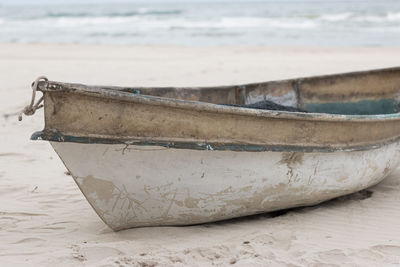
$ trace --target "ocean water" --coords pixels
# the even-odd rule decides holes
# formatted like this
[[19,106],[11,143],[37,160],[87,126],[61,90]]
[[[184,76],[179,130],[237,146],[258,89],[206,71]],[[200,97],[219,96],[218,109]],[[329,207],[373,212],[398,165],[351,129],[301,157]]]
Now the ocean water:
[[0,42],[8,42],[25,43],[30,42],[53,43],[126,44],[172,44],[196,46],[235,45],[301,45],[324,46],[400,46],[400,0],[363,1],[359,0],[341,1],[300,1],[296,0],[266,1],[252,1],[210,2],[192,0],[184,2],[121,3],[103,2],[99,4],[57,4],[53,3],[32,5],[26,4],[13,5],[9,2],[0,6]]

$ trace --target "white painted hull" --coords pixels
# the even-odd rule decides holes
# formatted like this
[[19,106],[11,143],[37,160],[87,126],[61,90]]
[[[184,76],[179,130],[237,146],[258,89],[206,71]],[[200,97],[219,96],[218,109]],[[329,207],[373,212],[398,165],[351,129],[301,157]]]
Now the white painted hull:
[[88,144],[64,142],[50,142],[70,171],[81,190],[100,217],[114,230],[140,226],[173,225],[183,225],[209,222],[281,209],[314,204],[336,197],[364,189],[379,182],[399,164],[399,143],[394,143],[370,150],[326,152],[253,152],[177,149],[154,146],[146,146],[110,144]]

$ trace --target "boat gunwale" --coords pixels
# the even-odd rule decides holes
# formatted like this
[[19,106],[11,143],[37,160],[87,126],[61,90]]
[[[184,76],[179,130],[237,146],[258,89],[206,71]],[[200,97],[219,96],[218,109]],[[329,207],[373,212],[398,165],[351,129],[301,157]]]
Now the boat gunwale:
[[[320,121],[338,121],[369,122],[395,120],[400,120],[400,113],[360,115],[331,114],[327,113],[311,113],[271,110],[265,110],[219,104],[215,104],[207,102],[179,99],[148,95],[122,91],[128,89],[134,90],[134,87],[111,86],[105,86],[87,85],[76,83],[65,83],[53,81],[41,81],[38,85],[38,90],[44,92],[61,92],[78,94],[101,98],[110,99],[121,101],[183,109],[195,110],[201,112],[208,112],[247,116],[258,117],[263,117],[279,119],[305,120]],[[325,75],[273,81],[258,83],[252,83],[240,85],[207,87],[137,87],[137,90],[144,89],[190,89],[203,91],[208,90],[221,90],[233,88],[243,88],[249,86],[261,85],[273,82],[296,82],[300,83],[311,79],[325,79],[352,76],[354,75],[396,71],[400,71],[400,67],[394,67],[392,68],[378,69],[366,71],[362,71]]]
[[286,145],[272,144],[243,143],[219,142],[203,140],[169,140],[152,138],[154,139],[135,137],[127,137],[123,138],[106,136],[87,135],[83,136],[66,134],[50,129],[43,129],[45,130],[34,132],[31,137],[31,140],[43,140],[53,142],[65,142],[87,144],[115,144],[145,146],[156,146],[175,149],[183,149],[217,151],[251,152],[296,152],[309,153],[320,152],[324,153],[337,152],[343,152],[364,151],[376,149],[395,143],[400,142],[400,137],[371,144],[352,146],[341,147],[333,146]]

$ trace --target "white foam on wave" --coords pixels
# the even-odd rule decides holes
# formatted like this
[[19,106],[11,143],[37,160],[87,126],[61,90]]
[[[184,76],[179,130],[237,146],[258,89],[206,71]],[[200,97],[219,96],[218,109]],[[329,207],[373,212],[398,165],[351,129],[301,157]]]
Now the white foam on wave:
[[248,28],[274,28],[297,29],[303,29],[314,28],[318,26],[318,22],[307,19],[264,18],[262,17],[223,17],[219,19],[209,20],[198,20],[189,18],[177,17],[173,17],[161,19],[153,17],[137,17],[115,16],[111,17],[105,16],[100,16],[96,17],[67,17],[47,18],[31,21],[31,23],[44,26],[53,27],[66,27],[71,28],[75,27],[96,26],[106,26],[119,25],[123,26],[130,25],[135,25],[135,27],[169,29],[183,28],[188,29],[211,28],[225,29]]
[[319,26],[317,22],[315,21],[308,20],[290,19],[280,19],[278,20],[270,20],[267,24],[268,26],[276,28],[291,29],[310,29],[315,28]]
[[388,13],[387,15],[387,19],[390,21],[400,21],[400,12],[398,13]]
[[398,13],[389,13],[382,15],[367,15],[363,16],[357,15],[359,16],[354,16],[353,20],[355,21],[362,22],[382,23],[387,22],[400,22],[400,12]]
[[188,28],[225,28],[229,29],[242,28],[285,28],[300,29],[313,28],[319,25],[315,22],[310,20],[299,20],[279,18],[248,17],[222,17],[221,19],[213,21],[186,21],[181,23],[181,26]]
[[[233,29],[239,29],[243,28],[254,29],[270,28],[285,29],[298,29],[302,30],[313,29],[319,27],[321,23],[326,24],[353,22],[382,23],[386,22],[391,23],[396,22],[400,22],[400,13],[389,13],[381,15],[362,15],[349,12],[339,13],[325,14],[311,18],[309,17],[262,17],[238,16],[236,17],[228,16],[206,20],[180,16],[170,16],[161,18],[156,16],[100,16],[78,17],[63,16],[59,17],[48,17],[31,20],[29,24],[35,24],[41,26],[53,28],[54,27],[65,27],[69,28],[80,27],[94,27],[111,26],[116,27],[120,25],[123,27],[131,25],[135,25],[135,27],[146,29],[177,29],[182,28],[190,30],[191,29],[195,30],[200,28]],[[25,25],[26,21],[12,21],[12,23]],[[139,12],[149,12],[149,9],[143,7]],[[0,17],[0,24],[4,24],[4,20]]]
[[[68,42],[119,43],[163,43],[173,39],[177,42],[183,42],[196,45],[201,42],[205,44],[217,43],[226,44],[243,42],[258,44],[270,43],[274,40],[278,43],[332,43],[342,45],[342,36],[351,36],[346,42],[359,45],[370,44],[372,38],[379,39],[377,43],[382,44],[398,42],[398,32],[400,32],[400,6],[376,10],[372,7],[362,11],[355,8],[311,8],[294,13],[279,7],[271,7],[266,5],[264,11],[260,8],[246,5],[229,7],[220,11],[220,5],[195,8],[184,5],[166,6],[130,6],[88,10],[84,7],[60,9],[51,8],[37,12],[26,9],[20,14],[0,14],[0,42],[6,40],[47,41],[46,36],[52,34],[54,40],[61,42]],[[358,35],[353,38],[350,32],[357,32]]]
[[319,20],[331,22],[336,22],[340,21],[349,20],[353,15],[354,14],[350,12],[346,12],[344,13],[326,14],[324,14],[318,17]]
[[98,26],[114,24],[123,24],[136,21],[137,19],[134,17],[117,17],[99,16],[97,17],[61,17],[50,19],[43,19],[35,21],[37,24],[48,25],[59,27],[71,27],[92,26]]
[[400,23],[400,12],[398,13],[375,14],[365,14],[365,15],[349,12],[343,12],[345,13],[340,13],[324,14],[316,17],[316,19],[321,21],[328,22],[364,22],[377,23],[394,22],[399,21]]

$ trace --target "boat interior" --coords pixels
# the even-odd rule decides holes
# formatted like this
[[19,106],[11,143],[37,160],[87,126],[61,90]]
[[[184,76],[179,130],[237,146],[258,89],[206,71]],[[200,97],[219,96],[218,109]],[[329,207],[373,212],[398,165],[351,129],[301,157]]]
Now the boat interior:
[[391,68],[378,70],[366,71],[284,80],[233,86],[186,88],[167,87],[163,88],[114,88],[125,92],[185,100],[198,101],[224,105],[229,105],[250,108],[282,110],[297,112],[304,112],[338,114],[357,115],[391,114],[400,112],[400,68]]

